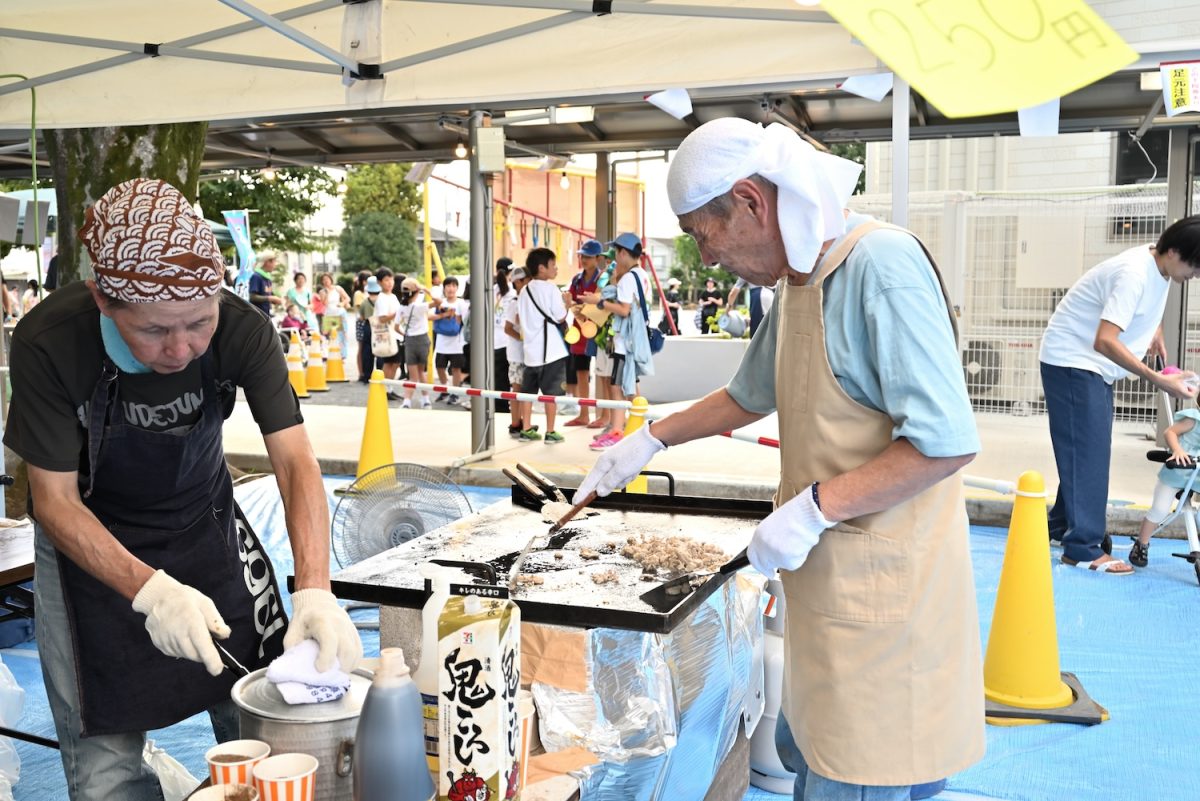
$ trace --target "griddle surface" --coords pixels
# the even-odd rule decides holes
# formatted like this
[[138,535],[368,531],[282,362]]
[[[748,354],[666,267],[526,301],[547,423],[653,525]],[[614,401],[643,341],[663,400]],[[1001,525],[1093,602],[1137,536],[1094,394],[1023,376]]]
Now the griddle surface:
[[[572,521],[556,538],[561,542],[563,534],[574,534],[558,548],[530,552],[521,573],[541,575],[544,584],[517,588],[514,597],[525,621],[587,627],[610,627],[664,633],[671,630],[723,583],[725,577],[715,576],[668,613],[657,612],[638,597],[673,574],[660,573],[654,582],[641,581],[642,567],[619,552],[631,536],[665,537],[682,536],[716,545],[731,559],[747,545],[758,521],[757,517],[606,509],[597,509],[597,515]],[[487,562],[496,567],[500,583],[507,584],[510,562],[534,534],[544,538],[534,548],[544,547],[549,524],[537,513],[503,500],[482,511],[333,574],[333,590],[337,597],[419,609],[426,599],[419,564],[434,559]],[[616,583],[597,585],[591,576],[611,569],[618,575]],[[598,560],[583,560],[579,553],[585,547],[602,553]]]

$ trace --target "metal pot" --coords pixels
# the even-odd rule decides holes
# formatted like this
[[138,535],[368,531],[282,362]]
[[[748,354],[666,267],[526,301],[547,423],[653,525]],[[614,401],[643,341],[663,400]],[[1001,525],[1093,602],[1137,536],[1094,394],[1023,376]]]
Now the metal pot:
[[352,775],[354,742],[360,710],[371,683],[372,674],[365,670],[357,670],[351,675],[351,689],[340,700],[318,704],[288,705],[274,685],[267,680],[265,667],[244,676],[232,687],[232,700],[239,706],[241,738],[262,740],[271,746],[271,753],[304,753],[315,757],[319,764],[316,776],[315,797],[324,801],[352,801]]

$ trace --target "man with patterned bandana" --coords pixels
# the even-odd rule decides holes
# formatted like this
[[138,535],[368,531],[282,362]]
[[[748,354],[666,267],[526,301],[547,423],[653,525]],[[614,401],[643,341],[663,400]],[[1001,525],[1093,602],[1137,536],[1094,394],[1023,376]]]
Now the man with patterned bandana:
[[[11,357],[13,396],[4,442],[28,462],[31,512],[35,522],[36,607],[42,668],[71,799],[162,799],[158,779],[142,762],[144,733],[207,710],[219,741],[238,737],[238,720],[229,692],[236,676],[224,668],[215,641],[250,670],[264,666],[285,648],[310,637],[320,645],[316,668],[352,670],[362,655],[356,628],[329,590],[328,507],[322,481],[287,374],[283,354],[270,322],[246,302],[220,289],[225,266],[211,229],[178,190],[160,180],[137,179],[115,186],[90,208],[79,235],[92,262],[95,279],[61,288],[30,312],[14,333]],[[280,488],[295,562],[296,588],[289,626],[266,552],[236,507],[222,446],[222,429],[240,386],[260,428]]]

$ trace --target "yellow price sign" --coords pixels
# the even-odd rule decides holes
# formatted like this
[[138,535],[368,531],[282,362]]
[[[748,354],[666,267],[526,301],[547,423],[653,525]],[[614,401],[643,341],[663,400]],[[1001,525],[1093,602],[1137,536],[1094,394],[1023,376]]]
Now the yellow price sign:
[[949,117],[966,117],[1008,112],[1037,105],[1065,95],[1134,62],[1138,56],[1083,0],[823,0],[822,7],[917,91]]

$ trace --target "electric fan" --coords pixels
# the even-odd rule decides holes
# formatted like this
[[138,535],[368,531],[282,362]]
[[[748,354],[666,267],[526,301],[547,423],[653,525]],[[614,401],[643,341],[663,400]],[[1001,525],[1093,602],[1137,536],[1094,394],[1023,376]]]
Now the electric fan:
[[331,530],[333,551],[339,566],[344,568],[416,538],[471,513],[472,509],[463,490],[443,473],[419,464],[393,463],[367,472],[343,492],[333,515]]

